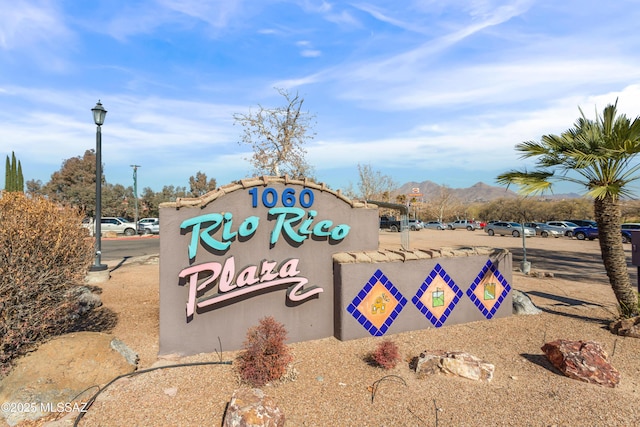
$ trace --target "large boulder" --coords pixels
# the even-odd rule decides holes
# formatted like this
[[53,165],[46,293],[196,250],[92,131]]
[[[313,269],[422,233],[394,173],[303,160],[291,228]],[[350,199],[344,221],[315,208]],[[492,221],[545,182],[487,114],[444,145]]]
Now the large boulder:
[[464,352],[424,351],[420,355],[415,362],[415,371],[419,376],[423,376],[442,373],[441,374],[453,375],[474,380],[480,380],[488,382],[492,380],[495,368],[494,365],[468,353]]
[[610,330],[614,333],[618,335],[636,338],[640,338],[640,316],[631,318],[618,320],[610,324]]
[[86,403],[95,391],[95,386],[102,386],[117,376],[135,371],[137,367],[137,356],[120,341],[110,334],[93,332],[80,332],[60,336],[39,346],[37,350],[18,360],[13,370],[0,383],[0,402],[5,402],[16,407],[24,407],[28,404],[34,411],[0,412],[11,427],[25,420],[36,420],[47,415],[49,409],[76,402]]
[[611,388],[616,387],[620,380],[620,373],[612,366],[608,360],[608,356],[599,343],[591,341],[579,341],[557,340],[543,345],[542,349],[549,361],[566,376],[581,381]]
[[231,399],[226,411],[223,422],[223,427],[280,427],[284,425],[285,417],[281,410],[276,405],[272,398],[268,397],[261,389],[253,388],[242,388],[235,391]]
[[513,289],[512,292],[512,313],[515,315],[531,315],[540,314],[542,311],[532,302],[530,298],[526,293]]

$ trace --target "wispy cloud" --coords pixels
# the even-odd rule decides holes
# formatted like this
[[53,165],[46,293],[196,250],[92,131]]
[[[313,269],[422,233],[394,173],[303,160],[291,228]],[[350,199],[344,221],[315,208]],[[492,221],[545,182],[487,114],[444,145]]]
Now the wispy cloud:
[[45,67],[49,70],[64,70],[68,65],[68,56],[67,53],[76,41],[73,33],[68,27],[63,12],[57,8],[57,4],[47,1],[38,1],[32,2],[24,0],[9,1],[3,0],[0,4],[0,51],[0,57],[9,62],[17,62],[23,57],[41,67]]
[[399,181],[429,179],[441,183],[476,179],[491,183],[497,172],[523,164],[512,148],[515,144],[569,128],[578,116],[578,105],[588,114],[619,98],[619,109],[634,117],[640,114],[640,39],[636,36],[640,13],[637,0],[619,0],[604,7],[579,1],[477,0],[465,2],[418,0],[396,3],[380,0],[337,1],[287,0],[241,1],[115,0],[99,3],[0,0],[0,156],[18,148],[26,179],[47,180],[66,158],[81,155],[96,144],[90,109],[100,98],[109,112],[103,130],[105,170],[109,182],[130,182],[130,164],[143,164],[139,177],[142,186],[183,185],[199,169],[223,183],[250,174],[249,147],[238,145],[240,130],[233,122],[233,113],[246,112],[255,105],[278,106],[284,102],[273,87],[289,89],[305,97],[305,107],[317,117],[317,138],[306,147],[319,179],[338,187],[357,178],[356,163],[366,163]]

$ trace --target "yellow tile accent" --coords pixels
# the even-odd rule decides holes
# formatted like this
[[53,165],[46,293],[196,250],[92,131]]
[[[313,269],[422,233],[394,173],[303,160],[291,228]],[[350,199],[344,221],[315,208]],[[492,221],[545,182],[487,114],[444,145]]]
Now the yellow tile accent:
[[[426,291],[419,300],[429,309],[429,311],[439,319],[444,313],[444,312],[449,306],[451,302],[455,297],[455,293],[444,280],[441,276],[437,275],[433,280]],[[442,305],[442,298],[438,298],[440,297],[439,291],[443,293],[442,297],[444,300]],[[434,300],[434,295],[438,299]],[[433,292],[437,292],[436,296]]]
[[[498,298],[504,290],[504,287],[491,271],[487,271],[487,272],[476,288],[474,294],[483,304],[490,311],[497,302]],[[493,299],[488,297],[493,296]]]
[[378,281],[357,307],[360,312],[374,325],[379,329],[384,323],[388,317],[393,311],[398,304],[398,302],[394,296],[392,296],[387,288]]

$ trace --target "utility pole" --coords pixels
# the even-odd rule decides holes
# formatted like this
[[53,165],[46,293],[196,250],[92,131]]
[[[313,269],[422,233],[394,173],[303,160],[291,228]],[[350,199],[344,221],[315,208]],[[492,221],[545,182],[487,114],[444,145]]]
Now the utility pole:
[[135,219],[134,223],[136,224],[136,231],[137,233],[138,221],[138,203],[137,182],[137,169],[142,166],[138,165],[134,164],[135,165],[130,165],[133,169],[133,173],[134,193],[134,197],[135,215]]

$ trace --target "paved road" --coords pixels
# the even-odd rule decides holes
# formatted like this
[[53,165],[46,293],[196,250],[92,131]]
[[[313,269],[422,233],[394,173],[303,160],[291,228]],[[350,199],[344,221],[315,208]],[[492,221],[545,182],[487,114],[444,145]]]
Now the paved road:
[[[526,259],[532,263],[532,270],[540,270],[552,272],[556,276],[567,280],[597,282],[608,285],[608,279],[602,261],[598,240],[590,241],[579,241],[573,238],[562,237],[558,238],[531,237],[526,239]],[[517,270],[523,258],[523,239],[509,236],[488,236],[484,231],[480,230],[469,232],[465,230],[422,230],[410,232],[410,249],[425,249],[445,247],[476,246],[483,246],[508,249],[513,255],[513,268]],[[380,245],[388,249],[400,249],[400,233],[393,233],[386,231],[380,231]],[[631,265],[631,244],[624,244],[632,285],[637,288],[638,278],[638,267]]]
[[[556,239],[535,237],[526,239],[527,259],[532,262],[532,269],[540,269],[553,272],[556,276],[571,280],[581,281],[586,280],[607,284],[608,280],[601,259],[598,241],[581,241],[563,237]],[[522,239],[510,237],[488,236],[482,231],[468,232],[464,230],[445,231],[431,230],[423,230],[410,233],[411,249],[439,248],[445,246],[483,246],[508,248],[513,254],[514,268],[516,270],[523,256]],[[159,236],[145,236],[141,237],[106,239],[102,239],[102,261],[110,265],[114,265],[139,256],[159,254]],[[400,249],[400,233],[380,232],[380,242],[382,247]],[[631,265],[631,244],[625,244],[632,284],[638,287],[638,267]]]
[[158,236],[146,236],[142,237],[134,237],[128,238],[102,239],[101,243],[102,249],[102,261],[108,264],[116,263],[134,257],[149,255],[159,254],[159,240]]

